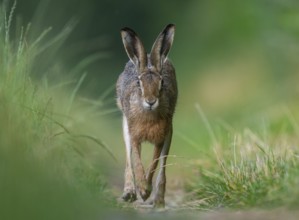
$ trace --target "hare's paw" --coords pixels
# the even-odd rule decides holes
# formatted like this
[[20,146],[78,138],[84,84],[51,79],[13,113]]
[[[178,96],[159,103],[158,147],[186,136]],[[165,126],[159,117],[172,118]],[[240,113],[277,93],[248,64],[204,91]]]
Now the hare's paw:
[[127,202],[135,202],[133,201],[137,200],[136,192],[133,190],[125,190],[122,196],[122,199]]
[[157,209],[161,208],[164,208],[165,206],[165,200],[162,198],[155,198],[153,201],[153,207],[155,208],[159,208]]
[[152,191],[152,187],[153,186],[149,185],[145,180],[138,188],[140,195],[143,201],[146,201],[150,196]]

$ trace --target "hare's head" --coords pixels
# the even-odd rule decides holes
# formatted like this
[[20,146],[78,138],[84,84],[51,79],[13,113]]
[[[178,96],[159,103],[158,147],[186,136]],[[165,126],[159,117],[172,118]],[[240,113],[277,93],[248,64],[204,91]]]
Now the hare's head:
[[136,82],[136,86],[140,88],[141,92],[142,104],[143,108],[147,110],[155,110],[159,105],[159,99],[163,86],[163,77],[162,72],[164,63],[167,59],[167,56],[172,44],[174,36],[175,28],[174,24],[168,24],[165,28],[159,35],[155,42],[149,55],[148,56],[146,52],[142,43],[136,33],[132,30],[128,28],[123,28],[121,31],[122,40],[126,51],[128,56],[135,67],[138,77]]

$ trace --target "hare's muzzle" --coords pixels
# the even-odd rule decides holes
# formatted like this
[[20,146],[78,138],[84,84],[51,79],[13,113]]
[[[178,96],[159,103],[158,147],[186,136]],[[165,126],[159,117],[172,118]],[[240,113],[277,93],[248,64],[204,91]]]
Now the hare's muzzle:
[[159,101],[157,98],[154,98],[150,99],[145,99],[143,102],[143,107],[147,110],[153,110],[157,108],[158,107]]

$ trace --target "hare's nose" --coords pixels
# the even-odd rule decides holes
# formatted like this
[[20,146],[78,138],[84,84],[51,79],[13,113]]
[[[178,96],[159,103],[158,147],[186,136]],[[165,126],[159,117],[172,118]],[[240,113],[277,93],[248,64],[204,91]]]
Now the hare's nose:
[[149,99],[151,100],[146,100],[146,103],[151,106],[152,106],[156,103],[157,99]]

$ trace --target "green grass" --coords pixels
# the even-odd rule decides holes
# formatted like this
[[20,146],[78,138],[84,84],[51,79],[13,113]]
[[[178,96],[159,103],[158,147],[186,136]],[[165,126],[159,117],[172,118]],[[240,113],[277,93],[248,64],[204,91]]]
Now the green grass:
[[[298,125],[290,113],[286,114],[282,107],[280,116],[271,117],[267,120],[259,120],[257,115],[255,123],[251,123],[253,127],[239,126],[237,130],[226,124],[220,126],[216,123],[211,126],[202,112],[200,112],[212,139],[211,149],[208,158],[199,158],[194,165],[197,169],[197,175],[187,187],[191,194],[187,203],[192,208],[203,210],[213,210],[221,208],[242,209],[256,208],[257,209],[282,207],[291,208],[297,207],[299,203],[299,192],[298,188],[299,178],[299,157],[298,142],[297,138],[298,134]],[[211,127],[219,127],[215,133]],[[251,115],[251,119],[255,117]]]
[[[43,51],[47,52],[49,48],[57,46],[66,36],[70,32],[63,30],[60,35],[52,40],[46,38],[47,30],[36,39],[29,39],[30,25],[20,28],[18,38],[13,40],[10,36],[13,20],[14,4],[9,14],[1,6],[0,29],[0,145],[0,186],[1,190],[0,207],[0,219],[86,219],[100,215],[104,208],[114,203],[111,194],[106,186],[107,184],[102,172],[105,168],[105,160],[115,160],[114,156],[107,145],[103,142],[93,127],[95,123],[89,126],[87,122],[94,120],[98,107],[94,104],[82,104],[77,95],[80,85],[84,79],[84,75],[73,83],[73,90],[66,89],[62,86],[50,86],[51,82],[46,80],[42,82],[33,80],[34,66],[40,65],[39,54]],[[97,123],[101,123],[101,119],[97,118]],[[69,26],[65,28],[69,30],[73,27]],[[104,157],[108,159],[99,159]]]

